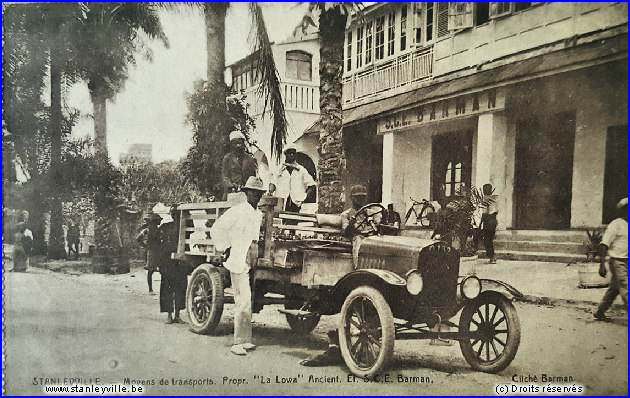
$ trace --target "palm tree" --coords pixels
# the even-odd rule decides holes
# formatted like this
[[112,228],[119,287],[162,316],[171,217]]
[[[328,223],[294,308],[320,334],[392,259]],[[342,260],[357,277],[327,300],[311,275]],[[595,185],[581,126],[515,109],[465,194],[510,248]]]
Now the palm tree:
[[[80,16],[73,25],[72,37],[75,43],[72,61],[81,78],[87,82],[93,107],[95,152],[98,160],[106,170],[109,163],[107,147],[107,101],[112,100],[122,88],[128,77],[129,67],[136,64],[137,55],[143,55],[148,59],[152,58],[142,34],[151,39],[158,39],[168,48],[168,41],[163,31],[155,6],[149,3],[133,3],[119,2],[97,3],[82,2],[77,4],[81,10]],[[99,248],[108,246],[111,241],[111,223],[115,216],[115,206],[106,196],[107,189],[96,191],[94,200],[96,207],[96,244]]]
[[[271,138],[272,153],[280,154],[286,141],[287,127],[278,74],[261,8],[258,3],[250,2],[248,6],[252,20],[252,28],[256,42],[254,46],[259,55],[258,63],[262,82],[259,88],[261,96],[265,99],[265,108],[263,114],[265,114],[268,106],[274,123]],[[230,3],[224,2],[189,2],[180,4],[174,3],[164,3],[163,6],[169,9],[176,9],[182,5],[203,10],[206,29],[207,73],[208,86],[217,93],[217,100],[225,105],[227,90],[224,82],[225,60],[225,16]],[[226,135],[228,131],[222,133]]]
[[[3,128],[3,172],[7,166],[12,174],[6,177],[15,181],[14,161],[19,161],[30,177],[30,186],[41,180],[43,149],[42,140],[47,138],[48,111],[42,99],[48,77],[48,47],[46,43],[46,36],[42,30],[36,27],[41,25],[41,13],[38,8],[21,4],[15,4],[3,7],[3,110],[2,114]],[[44,215],[45,211],[44,196],[40,190],[31,190],[25,207],[30,214],[28,226],[33,232],[34,240],[34,250],[39,253],[45,253],[44,224]]]
[[73,26],[73,37],[76,41],[76,49],[74,61],[81,77],[87,82],[93,106],[95,147],[98,154],[107,154],[107,126],[106,121],[107,101],[113,99],[122,88],[128,77],[129,66],[135,65],[137,55],[141,54],[150,59],[151,54],[140,32],[152,39],[158,39],[168,48],[168,42],[159,19],[156,6],[148,3],[109,2],[105,3],[82,2],[77,4],[81,10],[80,17]]
[[[364,8],[362,3],[319,2],[310,4],[309,11],[298,28],[306,29],[309,25],[318,26],[320,37],[320,122],[319,151],[320,155],[318,167],[319,171],[319,183],[318,187],[319,211],[330,213],[337,213],[343,211],[345,191],[344,183],[346,168],[346,158],[343,146],[342,123],[342,86],[344,39],[345,29],[348,17],[353,13],[360,13]],[[314,22],[317,18],[318,24]]]

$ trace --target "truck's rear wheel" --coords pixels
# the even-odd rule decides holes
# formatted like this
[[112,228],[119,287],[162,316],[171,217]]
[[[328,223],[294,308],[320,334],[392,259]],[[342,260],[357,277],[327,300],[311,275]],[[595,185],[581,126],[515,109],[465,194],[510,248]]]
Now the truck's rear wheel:
[[342,317],[339,332],[339,339],[342,356],[351,373],[360,377],[372,377],[382,371],[393,354],[395,334],[393,315],[389,305],[381,293],[377,290],[368,286],[362,286],[353,290],[345,300],[341,310]]
[[190,329],[194,332],[200,334],[208,334],[213,332],[219,323],[222,314],[224,303],[224,292],[222,278],[214,266],[207,264],[202,264],[193,271],[186,293],[186,306],[190,322]]

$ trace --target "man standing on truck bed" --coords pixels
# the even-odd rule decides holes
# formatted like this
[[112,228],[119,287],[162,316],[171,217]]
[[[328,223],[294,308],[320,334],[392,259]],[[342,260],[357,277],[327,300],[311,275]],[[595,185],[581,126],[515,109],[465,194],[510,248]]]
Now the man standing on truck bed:
[[297,163],[296,159],[297,151],[294,145],[291,144],[285,148],[284,153],[285,157],[285,161],[281,166],[274,180],[276,182],[270,184],[269,191],[271,195],[275,195],[285,200],[285,211],[299,213],[304,202],[309,195],[314,197],[315,193],[316,183],[305,167]]
[[229,138],[232,151],[226,154],[222,161],[221,175],[224,191],[223,200],[227,200],[227,193],[237,192],[242,188],[250,176],[256,176],[257,170],[257,163],[253,156],[246,151],[245,141],[245,137],[240,131],[236,130],[230,133]]
[[227,259],[223,262],[224,267],[230,271],[231,285],[234,292],[235,309],[234,320],[234,344],[230,351],[236,355],[246,355],[247,351],[253,350],[256,346],[251,343],[252,337],[252,325],[251,321],[252,313],[251,292],[249,272],[250,267],[247,263],[247,254],[253,241],[257,241],[259,237],[262,215],[257,206],[265,190],[262,180],[256,177],[250,177],[241,189],[247,197],[247,201],[234,206],[227,210],[213,225],[210,232],[216,250],[227,253]]

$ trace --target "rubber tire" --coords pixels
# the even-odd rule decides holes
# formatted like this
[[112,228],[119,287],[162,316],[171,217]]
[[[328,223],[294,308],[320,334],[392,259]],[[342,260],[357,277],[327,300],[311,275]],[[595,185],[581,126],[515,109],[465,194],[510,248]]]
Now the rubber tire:
[[[352,374],[358,377],[365,378],[363,377],[372,378],[377,374],[381,373],[393,356],[395,337],[395,331],[393,314],[389,305],[381,293],[373,287],[367,286],[361,286],[356,288],[348,295],[343,304],[341,311],[341,324],[338,330],[340,347],[343,359]],[[349,314],[350,307],[354,300],[360,297],[367,298],[372,304],[378,313],[380,325],[382,329],[381,344],[381,349],[376,360],[373,365],[368,368],[363,368],[356,364],[351,356],[344,326],[346,322],[346,318]]]
[[422,226],[427,227],[431,227],[429,218],[428,220],[428,215],[432,213],[435,213],[435,208],[431,205],[430,205],[423,208],[417,221]]
[[[207,264],[203,264],[194,269],[187,288],[186,295],[186,307],[190,322],[190,328],[194,333],[201,334],[210,334],[215,330],[220,320],[223,311],[224,303],[224,291],[222,277],[214,266]],[[205,279],[209,282],[212,291],[209,304],[210,308],[210,313],[207,318],[200,322],[193,312],[193,302],[194,296],[193,287],[201,277]]]
[[493,291],[484,292],[476,299],[468,303],[464,308],[460,317],[459,326],[460,333],[466,333],[470,331],[471,320],[477,309],[487,304],[492,304],[498,307],[504,315],[507,322],[507,335],[506,344],[502,353],[496,358],[490,361],[481,361],[471,343],[471,339],[460,340],[459,342],[461,351],[464,357],[471,367],[476,370],[487,373],[496,373],[505,369],[514,359],[519,348],[521,331],[520,324],[516,311],[512,303],[504,295]]
[[304,319],[295,315],[285,314],[288,323],[290,327],[296,334],[300,335],[304,335],[312,332],[317,326],[320,320],[320,314]]
[[407,224],[410,218],[413,211],[413,207],[410,207],[405,216],[404,225],[408,225]]

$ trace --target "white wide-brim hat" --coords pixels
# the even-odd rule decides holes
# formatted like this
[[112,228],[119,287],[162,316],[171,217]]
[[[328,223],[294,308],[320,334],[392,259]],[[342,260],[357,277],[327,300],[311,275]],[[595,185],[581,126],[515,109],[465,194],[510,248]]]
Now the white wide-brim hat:
[[229,138],[230,141],[237,139],[241,139],[245,140],[246,139],[244,135],[240,131],[236,130],[230,133]]
[[243,189],[247,189],[256,190],[264,192],[267,190],[264,187],[263,181],[260,178],[252,176],[250,177],[249,177],[246,183],[242,188]]

